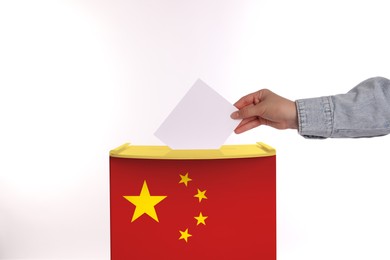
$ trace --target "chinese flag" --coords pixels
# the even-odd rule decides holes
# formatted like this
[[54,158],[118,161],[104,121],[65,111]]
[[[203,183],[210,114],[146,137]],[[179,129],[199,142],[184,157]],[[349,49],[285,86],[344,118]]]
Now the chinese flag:
[[272,260],[276,259],[276,182],[275,155],[253,158],[184,160],[148,159],[120,158],[110,157],[111,248],[111,258],[115,260],[140,259],[211,259],[215,260],[242,259],[255,259]]

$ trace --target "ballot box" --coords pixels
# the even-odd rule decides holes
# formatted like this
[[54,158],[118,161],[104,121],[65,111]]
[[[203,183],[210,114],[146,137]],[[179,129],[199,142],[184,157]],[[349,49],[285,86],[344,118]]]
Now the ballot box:
[[271,260],[276,259],[276,151],[262,142],[250,145],[225,145],[216,150],[172,150],[166,146],[142,146],[126,144],[110,151],[110,216],[111,238],[111,259],[117,260],[138,259],[224,259],[256,259]]

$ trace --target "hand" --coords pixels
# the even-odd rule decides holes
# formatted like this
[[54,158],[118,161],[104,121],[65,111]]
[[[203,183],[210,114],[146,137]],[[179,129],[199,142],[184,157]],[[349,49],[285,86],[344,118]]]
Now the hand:
[[261,125],[267,125],[279,129],[298,129],[297,111],[295,102],[281,97],[267,89],[263,89],[243,97],[234,104],[239,110],[231,114],[231,119],[242,119],[242,120],[235,130],[236,134],[242,133],[246,131]]

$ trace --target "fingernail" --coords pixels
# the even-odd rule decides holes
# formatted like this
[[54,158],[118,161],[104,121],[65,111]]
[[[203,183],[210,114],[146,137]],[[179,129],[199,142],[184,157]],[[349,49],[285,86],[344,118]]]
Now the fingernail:
[[238,119],[239,115],[240,114],[236,111],[237,112],[234,112],[229,116],[233,119]]

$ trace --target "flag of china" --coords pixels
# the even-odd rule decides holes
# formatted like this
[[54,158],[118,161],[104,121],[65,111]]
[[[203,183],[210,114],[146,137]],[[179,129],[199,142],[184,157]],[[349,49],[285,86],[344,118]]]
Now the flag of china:
[[276,259],[276,187],[275,150],[265,144],[259,143],[255,145],[226,145],[217,150],[172,150],[165,146],[133,146],[126,144],[110,152],[111,259],[123,260],[132,259],[259,259],[270,260]]

